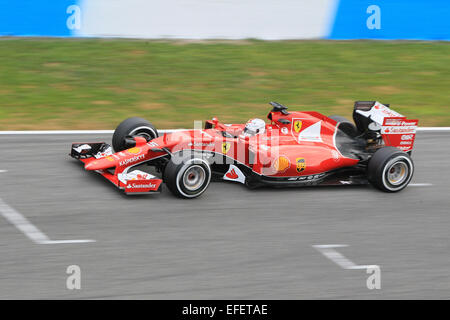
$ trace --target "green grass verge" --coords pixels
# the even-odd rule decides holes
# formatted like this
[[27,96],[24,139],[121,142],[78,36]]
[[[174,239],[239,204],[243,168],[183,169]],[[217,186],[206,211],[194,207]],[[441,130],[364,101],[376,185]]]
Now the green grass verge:
[[351,115],[354,100],[377,100],[390,104],[396,110],[411,118],[419,118],[422,126],[450,126],[450,44],[443,42],[328,41],[284,41],[278,42],[250,41],[167,41],[76,39],[2,39],[0,45],[0,130],[41,129],[112,129],[123,119],[130,116],[146,117],[159,128],[193,127],[193,120],[202,120],[217,116],[224,122],[243,122],[252,117],[265,117],[271,107],[266,103],[273,100],[286,105],[292,110],[313,110],[328,114]]

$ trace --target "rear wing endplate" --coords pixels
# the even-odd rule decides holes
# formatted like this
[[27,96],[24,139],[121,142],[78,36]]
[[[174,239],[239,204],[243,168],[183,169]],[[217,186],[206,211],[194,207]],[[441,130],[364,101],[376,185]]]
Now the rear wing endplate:
[[381,132],[382,137],[384,142],[386,146],[391,146],[399,148],[403,151],[408,152],[412,150],[414,144],[418,122],[418,119],[412,120],[406,119],[406,117],[386,117],[383,121]]

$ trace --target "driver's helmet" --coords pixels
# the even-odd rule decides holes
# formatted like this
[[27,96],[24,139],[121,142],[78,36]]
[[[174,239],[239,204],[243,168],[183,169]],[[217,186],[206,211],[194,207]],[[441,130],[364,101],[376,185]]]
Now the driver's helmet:
[[265,121],[261,119],[256,118],[254,119],[250,119],[246,124],[243,133],[244,136],[254,136],[258,134],[263,134],[265,131]]

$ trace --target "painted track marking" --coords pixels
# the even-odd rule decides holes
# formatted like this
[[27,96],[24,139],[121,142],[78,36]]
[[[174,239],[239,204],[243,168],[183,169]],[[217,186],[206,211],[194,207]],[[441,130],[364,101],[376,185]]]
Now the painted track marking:
[[61,244],[78,243],[82,243],[95,242],[95,240],[52,240],[35,226],[25,217],[21,214],[8,205],[0,198],[0,211],[1,215],[23,233],[31,240],[35,243],[40,244]]
[[7,170],[0,170],[0,174],[1,173],[7,172]]
[[429,183],[414,183],[407,185],[409,186],[416,187],[420,187],[433,186],[433,184]]
[[361,269],[367,269],[371,267],[379,267],[376,265],[357,265],[335,250],[335,248],[347,247],[349,245],[337,244],[331,244],[327,245],[312,245],[317,250],[323,255],[339,266],[344,269],[350,270]]

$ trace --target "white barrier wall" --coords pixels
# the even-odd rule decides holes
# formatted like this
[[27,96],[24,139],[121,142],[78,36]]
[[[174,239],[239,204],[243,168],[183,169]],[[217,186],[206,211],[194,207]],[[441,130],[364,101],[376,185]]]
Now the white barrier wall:
[[164,38],[206,39],[236,39],[253,38],[273,40],[292,39],[408,39],[431,40],[450,40],[450,0],[444,0],[199,0],[0,0],[0,35],[17,36],[60,36]]
[[155,0],[86,0],[82,2],[83,24],[78,34],[85,36],[112,36],[150,38],[229,39],[257,38],[262,39],[304,39],[321,38],[329,32],[331,18],[334,14],[336,0],[212,0],[167,0],[163,1]]

